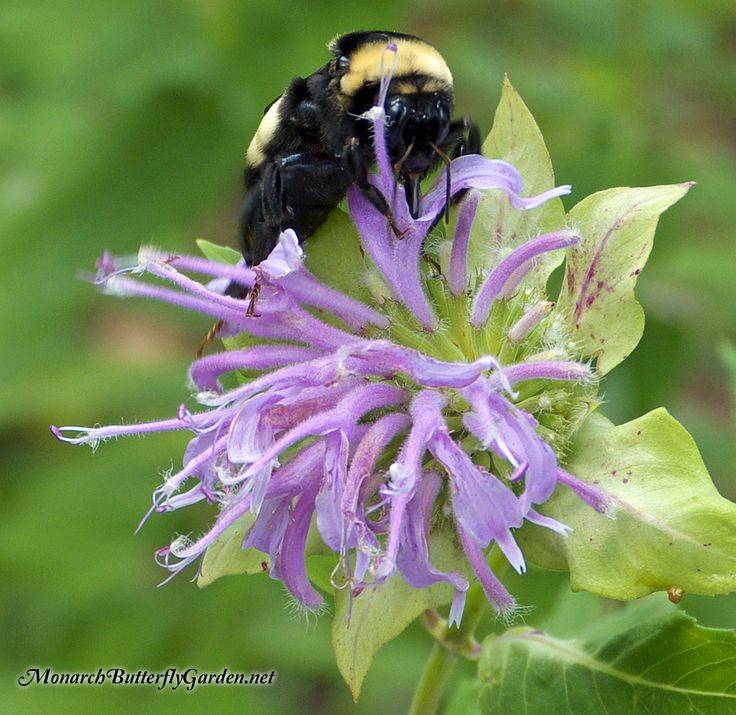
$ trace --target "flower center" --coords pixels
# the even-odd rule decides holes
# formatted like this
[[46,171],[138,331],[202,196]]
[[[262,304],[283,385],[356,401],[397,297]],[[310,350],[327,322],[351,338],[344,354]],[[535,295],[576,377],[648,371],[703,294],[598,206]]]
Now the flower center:
[[[534,285],[513,286],[492,303],[486,320],[478,328],[469,320],[485,280],[478,276],[469,280],[469,287],[455,294],[451,288],[447,261],[442,261],[441,251],[424,253],[420,272],[422,284],[439,322],[434,330],[423,329],[415,315],[403,303],[381,296],[376,298],[385,314],[390,317],[390,325],[385,329],[370,327],[368,335],[373,338],[390,340],[437,359],[449,362],[472,362],[486,355],[496,355],[501,366],[548,361],[575,360],[578,353],[563,317],[554,311],[555,305],[547,300],[544,290]],[[565,457],[570,439],[589,413],[599,405],[597,382],[593,381],[555,381],[537,379],[520,382],[510,400],[520,408],[533,415],[539,423],[538,432],[553,448],[558,458]],[[468,403],[454,390],[447,390],[448,404],[444,411],[449,425],[461,440],[468,435],[462,425],[462,416],[468,411]],[[475,460],[482,464],[490,454],[479,443],[469,444]],[[416,391],[422,388],[400,375],[397,380],[405,389]],[[493,466],[503,472],[502,461],[491,457]]]

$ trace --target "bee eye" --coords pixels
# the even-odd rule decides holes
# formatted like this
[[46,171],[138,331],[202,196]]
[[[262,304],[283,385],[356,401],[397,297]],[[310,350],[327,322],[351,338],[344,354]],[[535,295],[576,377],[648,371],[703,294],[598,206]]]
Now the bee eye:
[[350,65],[348,57],[343,55],[338,58],[336,65],[337,70],[337,74],[340,75],[347,73]]

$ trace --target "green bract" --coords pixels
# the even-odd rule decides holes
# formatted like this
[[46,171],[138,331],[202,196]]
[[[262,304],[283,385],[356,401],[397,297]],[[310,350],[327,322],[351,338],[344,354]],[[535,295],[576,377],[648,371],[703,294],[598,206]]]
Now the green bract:
[[[502,159],[514,165],[522,175],[526,195],[533,195],[554,188],[555,181],[552,163],[539,127],[524,102],[505,77],[500,101],[495,114],[492,128],[482,148],[483,154],[489,158]],[[498,259],[493,250],[496,245],[506,248],[520,244],[539,233],[556,230],[565,225],[565,212],[561,198],[553,199],[537,209],[523,211],[513,208],[506,197],[497,191],[489,191],[482,197],[471,235],[469,257],[469,271],[484,271],[494,266]],[[547,276],[563,261],[562,252],[553,252],[543,257],[532,277],[538,281],[538,287],[544,289]]]
[[[332,626],[332,640],[338,667],[356,700],[374,656],[381,647],[397,636],[422,612],[448,603],[452,596],[452,590],[448,584],[440,583],[426,589],[414,589],[396,574],[380,587],[369,587],[354,599],[350,608],[347,590],[337,591],[335,597],[335,611]],[[457,564],[462,555],[449,538],[441,536],[434,540],[432,547],[432,558],[438,568],[457,568]]]
[[565,520],[574,530],[568,538],[559,540],[533,527],[528,529],[523,540],[525,551],[533,561],[548,568],[570,568],[572,587],[621,600],[637,598],[655,591],[679,588],[686,592],[710,595],[730,593],[736,589],[736,505],[720,496],[710,478],[692,438],[663,408],[623,425],[615,426],[600,415],[591,416],[577,436],[567,467],[580,478],[609,494],[617,510],[611,519],[581,506],[560,490],[544,508],[545,513]]
[[585,198],[569,212],[567,220],[584,238],[575,250],[568,252],[564,285],[559,298],[560,309],[567,312],[574,336],[583,354],[596,358],[599,372],[604,375],[626,358],[639,341],[644,329],[644,312],[634,295],[635,283],[650,252],[659,215],[683,196],[693,184],[638,188],[619,188],[602,191]]

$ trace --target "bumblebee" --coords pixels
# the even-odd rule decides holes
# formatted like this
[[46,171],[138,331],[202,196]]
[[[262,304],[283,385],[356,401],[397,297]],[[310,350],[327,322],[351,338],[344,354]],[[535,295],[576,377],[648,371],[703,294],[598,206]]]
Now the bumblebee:
[[246,193],[240,222],[243,255],[251,266],[266,258],[276,243],[280,231],[292,227],[301,240],[312,235],[344,197],[350,185],[356,184],[398,235],[386,198],[368,180],[368,170],[374,162],[370,122],[360,116],[375,103],[381,79],[382,58],[388,43],[396,44],[396,63],[386,98],[387,146],[397,182],[403,185],[411,215],[417,217],[420,181],[441,161],[448,165],[451,157],[480,151],[478,128],[466,118],[452,121],[453,81],[449,68],[438,51],[416,36],[382,31],[366,31],[338,36],[327,45],[332,58],[312,75],[294,78],[284,92],[268,106],[246,153],[245,182]]

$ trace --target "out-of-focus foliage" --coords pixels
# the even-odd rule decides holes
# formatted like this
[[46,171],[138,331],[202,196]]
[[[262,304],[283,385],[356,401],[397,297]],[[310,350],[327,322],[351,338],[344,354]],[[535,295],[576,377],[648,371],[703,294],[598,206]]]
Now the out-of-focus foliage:
[[[243,152],[264,108],[295,74],[309,72],[325,60],[324,44],[333,34],[363,27],[400,29],[424,36],[443,52],[455,73],[458,112],[471,114],[487,133],[505,71],[526,100],[545,134],[559,182],[575,185],[566,207],[600,188],[697,181],[687,198],[662,219],[652,255],[636,291],[648,317],[644,337],[630,358],[607,378],[607,414],[620,423],[663,404],[691,430],[722,493],[735,498],[732,391],[718,345],[736,333],[735,238],[736,200],[736,10],[729,1],[484,2],[473,0],[354,4],[325,1],[297,4],[194,0],[175,2],[5,1],[0,19],[0,225],[3,356],[0,410],[2,527],[0,531],[3,711],[211,708],[227,711],[393,712],[403,710],[430,644],[416,627],[380,651],[355,707],[338,675],[330,645],[329,620],[290,615],[280,587],[263,576],[222,579],[201,592],[184,578],[155,590],[161,573],[148,556],[175,532],[197,532],[212,515],[208,508],[152,518],[138,537],[131,536],[159,475],[183,449],[181,434],[103,446],[96,455],[51,442],[47,423],[86,424],[170,415],[185,396],[185,366],[210,324],[140,303],[99,297],[89,286],[74,280],[76,270],[90,267],[103,248],[134,252],[143,241],[194,252],[197,236],[233,245]],[[170,665],[280,671],[275,687],[241,690],[207,688],[190,695],[139,689],[19,689],[14,684],[18,673],[32,663],[62,669],[96,669],[99,665],[159,669]],[[543,624],[531,613],[526,622],[545,626],[556,637],[574,637],[576,625],[611,606],[587,594],[567,594],[566,576],[533,571],[512,585],[522,602],[542,607],[559,593],[564,601]],[[704,625],[735,626],[736,599],[684,597],[681,605]]]

